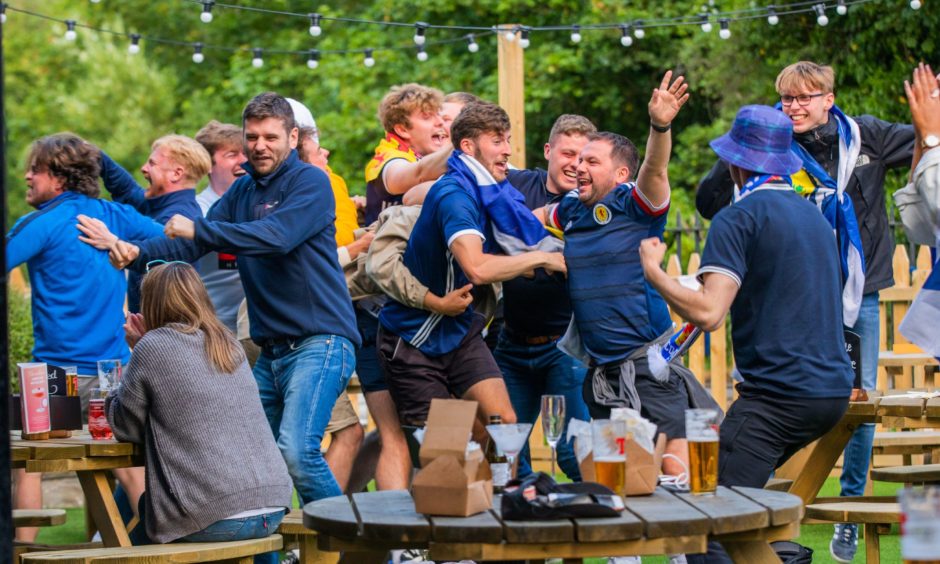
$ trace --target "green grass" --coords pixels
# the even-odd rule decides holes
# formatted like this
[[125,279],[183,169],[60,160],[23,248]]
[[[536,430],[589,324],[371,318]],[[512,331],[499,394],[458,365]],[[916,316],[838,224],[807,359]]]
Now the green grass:
[[[71,544],[84,542],[84,508],[79,508],[67,509],[67,523],[60,526],[41,529],[37,542],[52,544]],[[793,540],[814,550],[813,563],[824,564],[835,562],[830,556],[828,547],[833,531],[833,525],[804,525],[801,529],[801,536]],[[881,561],[886,562],[900,562],[900,537],[896,524],[889,533],[881,536]],[[899,488],[900,484],[874,482],[874,495],[894,495]],[[839,492],[839,483],[837,478],[828,478],[819,496],[836,496]],[[866,562],[864,541],[860,540],[855,562]],[[668,563],[668,559],[661,557],[644,557],[644,564]],[[589,564],[602,564],[607,561],[603,559],[586,559]]]

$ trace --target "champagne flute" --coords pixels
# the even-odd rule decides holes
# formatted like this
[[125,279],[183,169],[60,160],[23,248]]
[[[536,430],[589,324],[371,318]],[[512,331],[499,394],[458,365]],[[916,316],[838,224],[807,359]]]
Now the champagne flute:
[[565,398],[561,395],[543,395],[541,398],[541,417],[543,432],[545,438],[551,448],[551,462],[552,476],[554,479],[555,471],[556,448],[564,430],[565,420]]

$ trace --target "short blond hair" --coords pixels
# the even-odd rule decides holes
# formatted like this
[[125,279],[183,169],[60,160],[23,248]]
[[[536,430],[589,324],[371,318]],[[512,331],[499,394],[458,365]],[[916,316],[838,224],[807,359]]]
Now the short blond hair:
[[211,157],[205,147],[194,139],[183,135],[171,134],[159,138],[152,143],[152,151],[162,149],[167,158],[183,168],[185,172],[186,179],[194,183],[198,181],[208,174],[212,165]]
[[578,135],[587,136],[598,132],[595,125],[584,116],[573,114],[563,114],[557,118],[552,127],[549,137],[549,144],[553,144],[556,139],[559,135]]
[[822,65],[808,61],[801,61],[785,67],[776,77],[775,87],[779,95],[798,92],[805,88],[818,90],[825,94],[834,92],[835,75],[832,66]]
[[393,132],[395,125],[402,125],[407,128],[411,126],[409,117],[416,110],[433,113],[438,113],[442,108],[444,96],[440,90],[415,83],[409,83],[395,86],[384,96],[379,105],[378,116],[386,132]]

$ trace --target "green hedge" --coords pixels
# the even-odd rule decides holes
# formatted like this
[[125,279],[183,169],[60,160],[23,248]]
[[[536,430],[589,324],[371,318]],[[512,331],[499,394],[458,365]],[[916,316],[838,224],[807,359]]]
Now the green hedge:
[[31,360],[31,353],[33,346],[33,333],[29,297],[14,291],[8,291],[9,317],[9,368],[11,387],[14,392],[18,391],[16,364],[20,362],[27,362]]

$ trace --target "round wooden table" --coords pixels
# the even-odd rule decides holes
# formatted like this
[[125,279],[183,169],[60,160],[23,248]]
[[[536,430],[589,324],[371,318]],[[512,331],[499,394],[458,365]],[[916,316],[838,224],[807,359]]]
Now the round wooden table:
[[626,510],[617,518],[565,519],[549,521],[511,521],[500,518],[498,496],[494,501],[494,509],[466,518],[426,516],[415,512],[411,494],[402,490],[361,493],[311,502],[304,507],[304,525],[318,532],[318,546],[321,551],[344,552],[347,559],[357,562],[384,562],[386,551],[398,548],[427,548],[431,560],[511,560],[557,558],[573,559],[628,555],[653,555],[705,552],[708,540],[720,540],[734,561],[752,563],[779,562],[768,543],[797,537],[804,508],[799,497],[786,493],[760,489],[720,487],[714,496],[696,496],[686,493],[676,494],[659,487],[653,495],[626,498]]

